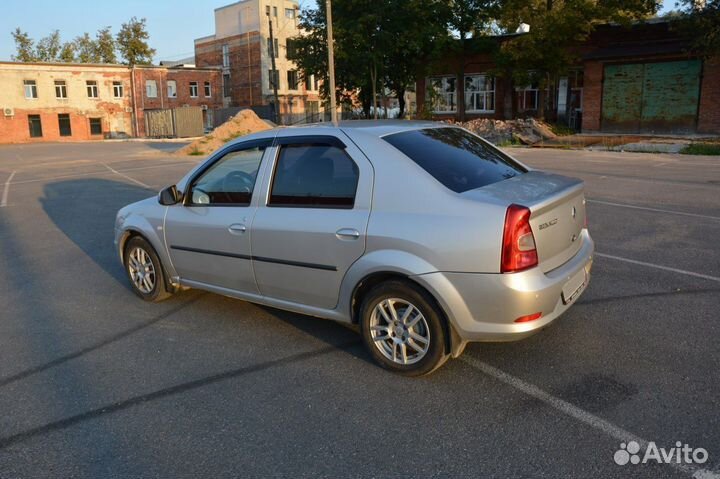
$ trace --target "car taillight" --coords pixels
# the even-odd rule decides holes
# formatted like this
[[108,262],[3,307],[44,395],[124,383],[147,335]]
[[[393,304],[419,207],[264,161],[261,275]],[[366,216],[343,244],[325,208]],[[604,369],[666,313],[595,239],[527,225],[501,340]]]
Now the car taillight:
[[532,230],[529,223],[530,211],[527,207],[515,204],[513,204],[508,207],[506,214],[504,227],[501,260],[501,272],[504,273],[521,271],[536,266],[538,262],[536,246]]

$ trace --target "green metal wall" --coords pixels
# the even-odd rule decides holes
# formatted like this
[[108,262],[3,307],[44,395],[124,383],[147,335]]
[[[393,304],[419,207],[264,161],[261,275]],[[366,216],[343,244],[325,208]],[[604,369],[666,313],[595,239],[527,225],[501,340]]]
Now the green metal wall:
[[699,97],[701,64],[699,60],[616,65],[606,65],[604,75],[602,109],[602,130],[608,132],[637,133],[683,133],[695,131]]

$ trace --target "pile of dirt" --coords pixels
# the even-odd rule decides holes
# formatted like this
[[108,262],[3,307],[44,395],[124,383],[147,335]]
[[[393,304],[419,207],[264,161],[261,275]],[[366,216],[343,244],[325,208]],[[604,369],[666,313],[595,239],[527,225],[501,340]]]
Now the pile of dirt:
[[479,135],[494,144],[505,145],[511,143],[520,143],[528,145],[532,145],[543,141],[556,139],[557,137],[547,123],[531,118],[526,119],[503,120],[485,119],[476,119],[463,122],[448,121],[465,128]]
[[270,125],[258,117],[255,112],[249,109],[243,109],[234,116],[205,136],[194,141],[188,145],[178,150],[175,154],[184,156],[191,155],[205,156],[211,153],[230,141],[241,136],[265,130],[270,129]]

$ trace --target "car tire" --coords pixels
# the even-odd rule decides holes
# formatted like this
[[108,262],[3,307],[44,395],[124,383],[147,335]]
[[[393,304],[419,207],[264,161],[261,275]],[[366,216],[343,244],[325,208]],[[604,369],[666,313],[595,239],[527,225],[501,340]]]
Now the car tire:
[[126,243],[124,254],[124,261],[125,271],[129,278],[132,290],[143,300],[151,302],[158,302],[166,299],[172,295],[167,286],[164,270],[156,252],[149,242],[140,236],[134,236]]
[[385,369],[407,376],[420,376],[428,374],[442,366],[449,356],[446,352],[447,327],[443,313],[429,294],[418,286],[408,281],[392,280],[380,284],[371,289],[362,301],[360,311],[360,328],[366,347],[375,361]]

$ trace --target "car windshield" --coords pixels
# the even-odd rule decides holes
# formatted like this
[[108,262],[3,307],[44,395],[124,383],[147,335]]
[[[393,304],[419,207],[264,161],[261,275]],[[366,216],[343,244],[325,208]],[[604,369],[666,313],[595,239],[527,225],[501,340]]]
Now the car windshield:
[[525,173],[526,169],[494,147],[462,129],[449,127],[441,127],[408,131],[385,136],[383,139],[398,149],[430,174],[438,181],[451,190],[459,193],[491,184]]

